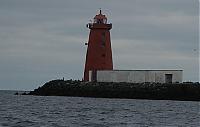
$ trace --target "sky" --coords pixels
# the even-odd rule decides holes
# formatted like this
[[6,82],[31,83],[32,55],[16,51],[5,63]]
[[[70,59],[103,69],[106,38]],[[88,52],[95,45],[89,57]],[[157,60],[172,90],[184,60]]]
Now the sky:
[[108,0],[29,0],[0,0],[0,90],[32,90],[53,79],[82,79],[83,75],[85,56],[87,48],[84,43],[88,42],[89,30],[86,25],[98,12],[99,8],[102,8],[102,13],[106,15],[109,23],[113,24],[111,31],[111,41],[112,45],[114,69],[130,70],[139,69],[183,69],[183,81],[199,81],[199,0]]

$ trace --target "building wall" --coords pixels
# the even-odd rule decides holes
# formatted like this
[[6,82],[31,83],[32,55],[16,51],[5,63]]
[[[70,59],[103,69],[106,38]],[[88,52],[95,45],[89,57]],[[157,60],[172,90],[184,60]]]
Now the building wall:
[[[96,81],[99,82],[125,82],[138,83],[149,82],[153,82],[166,83],[166,74],[171,75],[172,75],[172,82],[182,82],[182,75],[183,71],[181,70],[98,70],[96,73]],[[90,72],[90,78],[91,76],[92,72],[91,74]],[[90,80],[91,81],[92,81],[91,77]]]

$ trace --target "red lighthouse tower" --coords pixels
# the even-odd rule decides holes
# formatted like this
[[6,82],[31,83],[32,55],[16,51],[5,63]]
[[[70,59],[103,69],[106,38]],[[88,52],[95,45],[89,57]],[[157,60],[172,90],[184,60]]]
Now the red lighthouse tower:
[[86,24],[88,25],[87,26],[90,30],[88,45],[86,57],[85,67],[84,74],[84,81],[89,81],[89,72],[92,72],[92,80],[95,80],[96,78],[96,71],[99,70],[113,70],[112,52],[111,48],[110,31],[108,31],[112,28],[112,24],[107,24],[107,19],[105,15],[102,15],[101,10],[100,10],[99,14],[94,17],[93,23]]

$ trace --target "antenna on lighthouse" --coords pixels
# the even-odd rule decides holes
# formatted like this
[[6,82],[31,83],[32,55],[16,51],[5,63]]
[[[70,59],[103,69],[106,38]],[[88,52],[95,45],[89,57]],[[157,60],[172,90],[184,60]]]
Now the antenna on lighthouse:
[[101,8],[99,8],[100,10],[99,9],[101,15]]

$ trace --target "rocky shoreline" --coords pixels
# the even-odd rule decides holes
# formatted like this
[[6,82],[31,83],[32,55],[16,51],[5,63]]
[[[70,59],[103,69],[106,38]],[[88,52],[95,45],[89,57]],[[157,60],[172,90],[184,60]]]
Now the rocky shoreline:
[[116,83],[94,82],[84,82],[76,80],[53,80],[44,84],[43,86],[36,89],[26,94],[27,95],[51,96],[65,96],[86,97],[107,98],[119,98],[138,99],[142,99],[163,100],[171,100],[192,101],[200,101],[200,84],[198,83],[175,83],[171,84],[151,83]]

